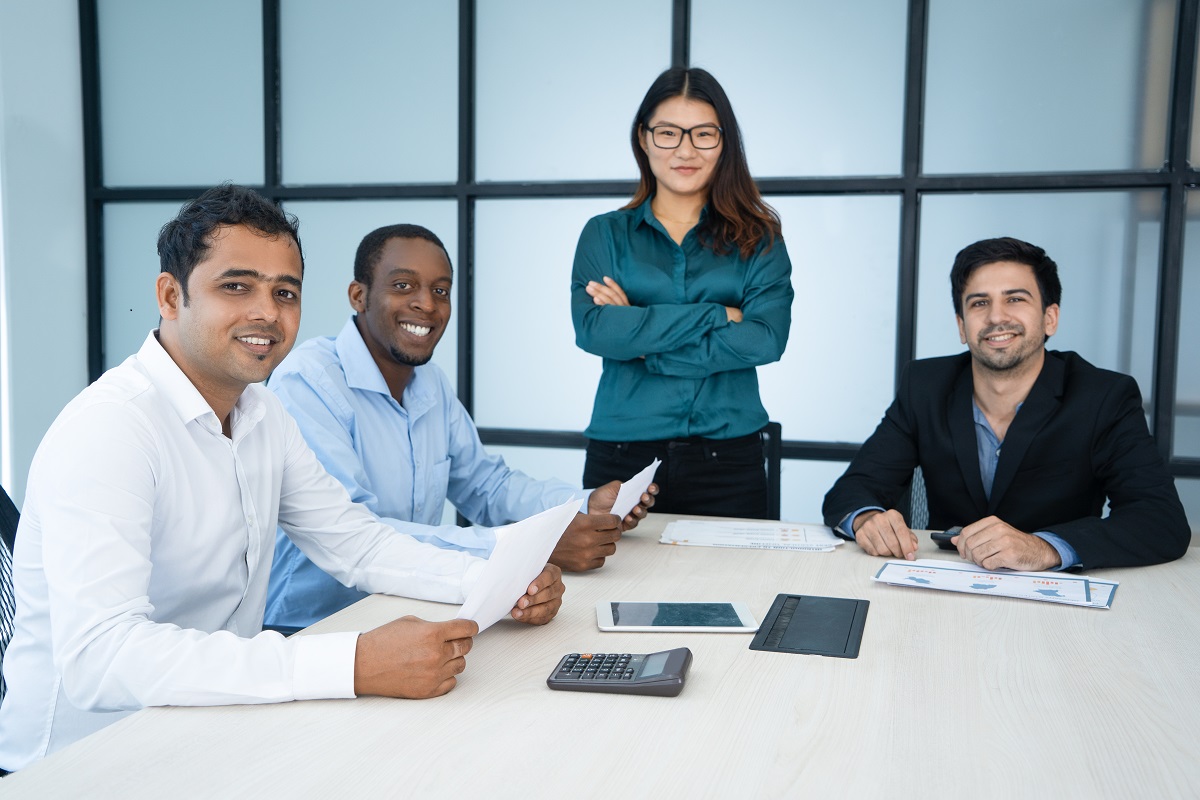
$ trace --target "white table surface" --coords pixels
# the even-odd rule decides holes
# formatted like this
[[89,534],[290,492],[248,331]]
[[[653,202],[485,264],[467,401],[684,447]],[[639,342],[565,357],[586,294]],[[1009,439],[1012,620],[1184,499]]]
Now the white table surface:
[[[828,554],[665,546],[655,543],[668,515],[654,515],[623,540],[617,554],[600,571],[566,576],[567,593],[561,614],[547,627],[531,628],[506,620],[478,636],[456,690],[441,698],[419,701],[372,698],[259,706],[146,709],[0,782],[2,797],[187,797],[934,797],[1197,797],[1200,793],[1200,564],[1196,548],[1170,565],[1092,573],[1121,582],[1111,611],[889,586],[869,580],[882,563],[849,543]],[[761,621],[779,592],[869,599],[871,604],[858,660],[750,651],[750,634],[600,633],[593,609],[599,599],[744,600]],[[690,646],[695,657],[682,695],[671,698],[552,692],[544,680],[565,652],[648,652]],[[454,606],[375,595],[318,624],[311,631],[367,629],[409,612],[432,620],[454,617]],[[957,560],[924,539],[919,556]]]

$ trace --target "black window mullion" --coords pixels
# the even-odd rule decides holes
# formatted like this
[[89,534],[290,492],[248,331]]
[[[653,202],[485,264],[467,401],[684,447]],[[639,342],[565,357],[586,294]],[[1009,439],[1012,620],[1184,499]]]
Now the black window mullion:
[[897,322],[894,385],[898,385],[903,368],[915,356],[916,318],[921,188],[919,184],[922,166],[924,96],[928,22],[928,0],[910,0],[908,18],[902,156],[902,194],[897,301]]
[[1187,192],[1194,179],[1188,163],[1192,122],[1192,100],[1195,82],[1198,0],[1181,0],[1178,10],[1175,37],[1175,54],[1172,73],[1168,149],[1168,166],[1172,179],[1167,193],[1161,255],[1156,317],[1156,332],[1153,404],[1153,431],[1160,453],[1169,460],[1173,449],[1174,413],[1178,360],[1178,347]]
[[282,186],[281,165],[281,57],[280,34],[280,9],[279,0],[262,0],[263,74],[264,122],[263,126],[264,180],[264,193],[277,202],[282,199],[277,191]]
[[673,0],[672,4],[671,37],[671,68],[686,68],[690,66],[690,17],[691,5],[690,0]]
[[86,286],[88,368],[89,382],[96,380],[103,372],[105,357],[103,328],[104,284],[103,235],[103,201],[96,193],[103,184],[103,159],[100,108],[99,36],[96,0],[79,0],[83,143],[85,194]]
[[456,188],[458,229],[457,322],[457,391],[459,399],[469,414],[473,414],[474,367],[473,362],[474,300],[474,228],[476,196],[475,191],[475,104],[476,0],[459,0],[458,176]]

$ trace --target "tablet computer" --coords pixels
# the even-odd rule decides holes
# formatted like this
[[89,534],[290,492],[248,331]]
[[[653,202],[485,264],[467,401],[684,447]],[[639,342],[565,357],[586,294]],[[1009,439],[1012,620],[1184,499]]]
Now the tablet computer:
[[598,628],[602,631],[620,631],[729,632],[756,632],[758,624],[744,602],[667,602],[645,601],[601,601],[596,606]]

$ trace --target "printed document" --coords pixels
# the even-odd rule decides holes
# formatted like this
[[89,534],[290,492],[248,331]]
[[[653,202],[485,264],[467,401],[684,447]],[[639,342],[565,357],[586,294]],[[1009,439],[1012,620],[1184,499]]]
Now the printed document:
[[991,571],[972,564],[926,559],[913,561],[888,560],[871,579],[893,585],[977,594],[989,594],[1015,598],[1076,605],[1098,608],[1110,608],[1118,583],[1074,574],[1059,572],[1020,572],[1003,570]]
[[662,544],[755,549],[770,549],[815,552],[831,552],[845,541],[834,534],[829,527],[770,521],[677,520],[668,524],[659,540]]

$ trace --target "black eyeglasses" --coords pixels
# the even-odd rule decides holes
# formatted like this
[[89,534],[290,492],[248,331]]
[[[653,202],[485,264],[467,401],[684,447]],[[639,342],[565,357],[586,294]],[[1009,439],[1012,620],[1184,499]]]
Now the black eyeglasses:
[[660,125],[649,128],[654,145],[662,149],[677,149],[682,142],[684,135],[688,136],[694,148],[702,150],[716,149],[721,144],[722,130],[718,125],[706,124],[687,129],[672,125]]

